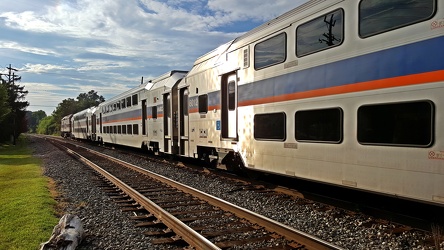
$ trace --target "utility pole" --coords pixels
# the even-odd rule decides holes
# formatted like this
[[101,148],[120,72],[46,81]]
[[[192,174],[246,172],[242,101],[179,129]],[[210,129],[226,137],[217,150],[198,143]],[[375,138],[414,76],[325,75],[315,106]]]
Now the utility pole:
[[[8,79],[8,83],[11,84],[12,84],[12,88],[13,98],[15,98],[15,84],[14,84],[16,80],[20,80],[22,78],[20,77],[15,78],[15,71],[19,71],[16,69],[11,67],[11,64],[8,65],[10,66],[6,68],[9,70]],[[13,145],[16,145],[16,111],[14,107],[12,107],[13,123],[13,130],[12,141]],[[13,101],[15,101],[14,99]]]

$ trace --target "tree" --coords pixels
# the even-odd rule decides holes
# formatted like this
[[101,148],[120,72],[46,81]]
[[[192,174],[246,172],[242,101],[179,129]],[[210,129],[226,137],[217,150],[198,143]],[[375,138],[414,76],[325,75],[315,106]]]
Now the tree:
[[94,90],[90,90],[88,93],[84,93],[80,94],[79,95],[77,98],[79,105],[80,110],[79,111],[92,107],[94,107],[101,103],[105,101],[105,99],[103,96],[99,96]]
[[8,103],[8,95],[7,91],[6,84],[1,81],[0,86],[0,123],[7,117],[11,110]]
[[62,118],[68,115],[73,114],[91,107],[99,106],[97,105],[106,100],[103,96],[99,95],[93,89],[87,93],[82,93],[78,95],[77,100],[70,98],[64,100],[60,103],[58,105],[52,114],[53,118],[54,125],[56,129],[56,131],[60,131],[60,122]]
[[29,102],[26,101],[25,98],[29,91],[24,90],[24,86],[21,86],[16,83],[21,80],[21,77],[15,75],[14,71],[18,71],[10,66],[6,69],[9,69],[8,80],[6,81],[2,79],[2,85],[5,86],[7,93],[7,102],[10,108],[10,112],[3,119],[0,124],[1,129],[0,132],[0,141],[9,139],[11,135],[14,145],[16,140],[21,133],[26,131],[27,125],[22,123],[24,122],[26,123],[25,115],[26,115],[25,109],[29,106]]
[[53,116],[47,116],[41,120],[36,130],[37,133],[40,134],[46,134],[51,135],[56,133],[57,132],[55,124],[57,124],[56,123]]
[[41,110],[34,112],[28,111],[26,117],[28,125],[28,131],[35,134],[37,126],[41,120],[47,116],[45,112],[42,110]]

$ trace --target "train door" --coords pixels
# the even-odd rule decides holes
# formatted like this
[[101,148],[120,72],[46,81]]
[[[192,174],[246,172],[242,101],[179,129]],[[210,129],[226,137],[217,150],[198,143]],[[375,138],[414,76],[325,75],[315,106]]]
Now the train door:
[[221,133],[222,139],[229,140],[238,140],[237,133],[237,87],[237,76],[235,71],[230,73],[222,76],[221,93]]
[[164,115],[163,119],[164,125],[163,123],[164,133],[164,152],[169,152],[170,145],[172,136],[171,138],[170,130],[171,124],[170,105],[171,96],[170,93],[167,93],[163,95],[163,111]]
[[142,135],[147,135],[147,128],[146,130],[147,124],[147,106],[146,102],[147,102],[146,100],[142,100]]
[[95,141],[96,139],[96,130],[97,126],[96,128],[97,123],[96,116],[97,115],[93,114],[91,120],[92,131],[91,132],[91,140]]
[[180,96],[179,100],[180,110],[179,124],[180,128],[180,143],[179,147],[180,151],[180,155],[188,156],[188,150],[189,146],[188,142],[189,130],[189,116],[188,109],[189,111],[188,98],[189,95],[188,88],[184,88],[180,90]]

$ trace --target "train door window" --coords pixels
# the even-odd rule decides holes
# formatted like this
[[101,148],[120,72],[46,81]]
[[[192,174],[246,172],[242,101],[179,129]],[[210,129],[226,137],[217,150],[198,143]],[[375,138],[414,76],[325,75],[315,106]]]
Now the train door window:
[[343,113],[342,109],[338,108],[330,108],[328,109],[309,110],[297,111],[295,114],[295,137],[297,141],[310,142],[333,143],[341,143],[343,135],[343,130],[342,126],[343,122]]
[[126,108],[126,104],[125,99],[122,99],[121,102],[122,109],[125,108]]
[[417,23],[432,18],[436,11],[436,0],[409,0],[411,1],[399,0],[384,1],[376,0],[361,0],[359,7],[359,35],[364,38],[368,37]]
[[204,114],[206,114],[208,111],[208,95],[206,94],[202,95],[201,94],[198,98],[199,113]]
[[122,134],[126,134],[126,125],[122,125]]
[[188,98],[189,96],[187,88],[186,90],[184,90],[183,98],[182,102],[183,106],[183,114],[184,116],[188,116],[189,114],[189,100]]
[[133,133],[134,135],[138,135],[139,134],[138,129],[138,125],[137,124],[133,124]]
[[285,61],[287,56],[286,51],[287,51],[286,47],[286,43],[287,37],[286,33],[282,33],[277,35],[259,43],[255,45],[254,50],[254,66],[256,70],[264,68],[275,65],[281,63]]
[[234,81],[230,81],[228,84],[228,110],[233,111],[236,109],[236,82]]
[[300,57],[317,52],[338,46],[343,42],[344,32],[343,9],[339,9],[329,13],[307,22],[297,27],[296,34],[296,53],[298,57]]
[[128,134],[132,134],[132,125],[127,125],[127,132]]
[[132,96],[132,104],[133,106],[138,104],[138,95],[136,94]]
[[359,143],[371,145],[383,145],[413,147],[427,147],[431,146],[433,142],[434,122],[434,106],[432,102],[428,101],[415,101],[417,102],[395,103],[389,103],[361,106],[358,110],[358,127],[357,136]]
[[131,107],[131,97],[127,97],[126,100],[126,105],[127,107]]
[[153,110],[151,110],[152,112],[152,117],[153,119],[157,119],[158,117],[157,106],[153,106],[151,109]]
[[269,113],[267,114],[256,114],[254,117],[254,138],[257,140],[266,140],[281,141],[285,141],[286,137],[286,113]]

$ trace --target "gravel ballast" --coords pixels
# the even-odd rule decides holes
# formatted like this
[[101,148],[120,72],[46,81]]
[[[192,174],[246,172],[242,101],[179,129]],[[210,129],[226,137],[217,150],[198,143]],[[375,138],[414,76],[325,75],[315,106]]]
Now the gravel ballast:
[[[323,204],[304,205],[290,199],[283,200],[276,197],[265,196],[253,191],[232,191],[238,188],[221,178],[207,178],[206,176],[188,171],[178,171],[177,167],[164,163],[149,162],[143,159],[114,151],[101,148],[99,149],[105,153],[147,169],[198,189],[270,218],[347,249],[437,249],[433,246],[424,246],[424,240],[432,238],[431,234],[420,231],[408,231],[397,234],[391,234],[390,229],[396,226],[389,224],[374,224],[370,226],[363,226],[373,218],[360,214],[344,214],[339,210],[322,210]],[[29,135],[29,144],[35,155],[43,159],[44,174],[54,180],[60,195],[59,200],[64,203],[61,214],[71,213],[79,216],[83,223],[86,237],[78,249],[167,249],[168,246],[151,245],[150,238],[143,236],[143,229],[134,227],[134,222],[129,219],[130,214],[121,212],[117,206],[95,183],[97,176],[83,164],[78,162],[46,141]]]

